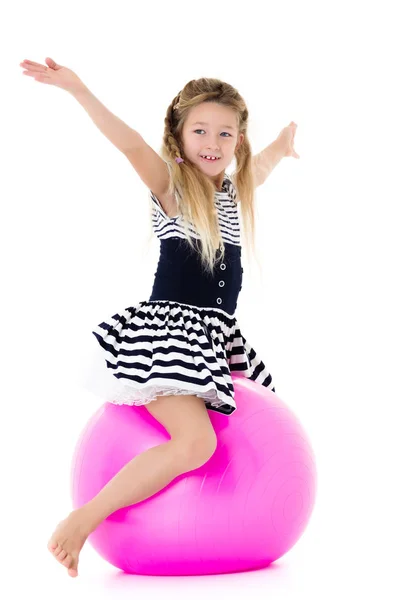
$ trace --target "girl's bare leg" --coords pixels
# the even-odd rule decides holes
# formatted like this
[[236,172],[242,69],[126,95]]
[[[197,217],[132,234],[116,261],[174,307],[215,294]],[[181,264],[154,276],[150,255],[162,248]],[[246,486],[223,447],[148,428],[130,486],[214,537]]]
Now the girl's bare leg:
[[[48,548],[67,569],[70,576],[76,577],[78,573],[79,554],[89,534],[109,515],[121,508],[143,501],[161,490],[179,475],[199,467],[208,460],[215,450],[216,438],[205,407],[204,401],[196,396],[163,396],[145,407],[165,426],[170,425],[169,432],[173,436],[168,442],[152,448],[135,457],[118,472],[93,499],[80,508],[71,512],[67,518],[59,523],[48,543]],[[178,431],[184,431],[185,435],[177,435]],[[174,409],[178,419],[174,420]]]

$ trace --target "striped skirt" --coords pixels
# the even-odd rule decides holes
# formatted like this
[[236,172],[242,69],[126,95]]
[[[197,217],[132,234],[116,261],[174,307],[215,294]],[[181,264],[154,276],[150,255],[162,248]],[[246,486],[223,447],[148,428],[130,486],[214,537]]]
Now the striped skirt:
[[93,393],[114,404],[142,405],[156,400],[157,396],[174,395],[194,395],[203,398],[207,408],[230,416],[236,409],[231,371],[240,371],[242,375],[257,382],[275,392],[270,374],[261,359],[243,336],[234,316],[218,308],[199,307],[166,300],[142,301],[135,306],[129,307],[98,325],[92,332],[97,339],[99,354],[87,377],[84,385]]

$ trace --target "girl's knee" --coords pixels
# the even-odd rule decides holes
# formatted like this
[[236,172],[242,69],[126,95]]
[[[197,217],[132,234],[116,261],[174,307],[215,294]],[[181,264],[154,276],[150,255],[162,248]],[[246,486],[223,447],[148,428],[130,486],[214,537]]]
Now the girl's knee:
[[190,469],[198,468],[204,465],[212,457],[216,450],[217,446],[217,437],[213,428],[209,431],[202,434],[194,435],[191,438],[175,440],[178,446],[178,451],[183,458],[184,461]]
[[207,462],[215,452],[217,445],[217,437],[203,399],[196,396],[171,396],[158,397],[156,401],[146,406],[151,414],[165,427],[174,442],[180,459],[189,470],[201,466]]

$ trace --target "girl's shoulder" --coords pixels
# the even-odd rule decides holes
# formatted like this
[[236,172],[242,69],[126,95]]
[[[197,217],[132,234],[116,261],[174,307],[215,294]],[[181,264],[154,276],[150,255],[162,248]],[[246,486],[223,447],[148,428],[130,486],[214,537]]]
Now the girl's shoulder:
[[[162,216],[167,219],[172,219],[178,216],[179,210],[179,197],[176,190],[171,193],[166,192],[165,194],[156,196],[151,190],[149,190],[151,198],[154,204],[156,209],[158,209]],[[169,163],[165,161],[170,174],[171,172],[171,168]]]

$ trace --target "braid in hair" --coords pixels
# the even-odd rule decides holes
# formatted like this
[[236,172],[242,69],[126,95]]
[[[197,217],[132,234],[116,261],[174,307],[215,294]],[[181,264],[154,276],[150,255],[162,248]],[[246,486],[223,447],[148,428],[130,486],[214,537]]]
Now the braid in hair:
[[163,141],[166,148],[170,155],[182,159],[180,149],[177,141],[172,132],[172,129],[176,119],[175,115],[175,111],[179,109],[179,101],[181,92],[180,91],[176,97],[173,100],[167,110],[167,114],[164,120],[165,128]]

